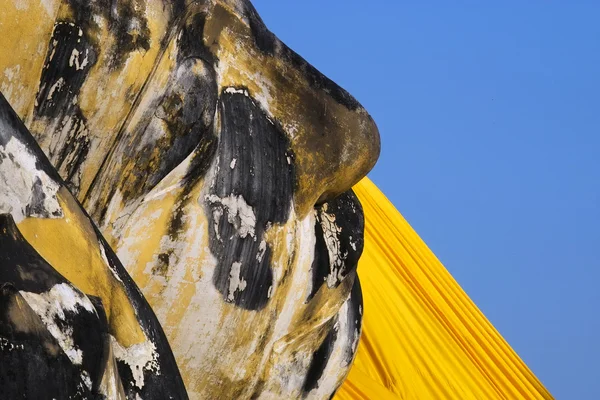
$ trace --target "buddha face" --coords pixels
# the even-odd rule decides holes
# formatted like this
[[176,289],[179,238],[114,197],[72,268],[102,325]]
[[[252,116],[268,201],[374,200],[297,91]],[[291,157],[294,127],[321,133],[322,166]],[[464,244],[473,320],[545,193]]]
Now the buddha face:
[[372,118],[351,96],[269,33],[248,0],[184,1],[103,1],[55,0],[10,9],[13,16],[1,29],[0,88],[75,196],[86,209],[154,310],[167,336],[191,398],[288,398],[301,397],[328,398],[342,382],[353,360],[360,333],[362,304],[356,268],[363,246],[363,218],[360,204],[350,189],[372,168],[379,154],[379,135]]

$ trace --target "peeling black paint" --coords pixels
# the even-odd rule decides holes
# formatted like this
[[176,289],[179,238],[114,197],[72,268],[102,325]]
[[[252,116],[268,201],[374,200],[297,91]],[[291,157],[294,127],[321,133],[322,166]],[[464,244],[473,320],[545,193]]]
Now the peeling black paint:
[[6,146],[11,139],[15,139],[24,144],[35,158],[36,162],[35,168],[46,173],[51,178],[57,182],[62,182],[61,178],[54,168],[53,168],[36,141],[28,131],[19,117],[10,105],[2,93],[0,93],[0,146]]
[[[339,367],[343,368],[344,364],[348,366],[352,365],[356,354],[358,342],[362,328],[362,311],[363,304],[362,293],[359,278],[354,271],[345,279],[353,279],[354,281],[352,289],[346,302],[347,310],[345,329],[340,328],[339,319],[343,317],[339,314],[334,317],[334,323],[328,334],[318,349],[313,354],[311,361],[303,386],[303,393],[305,398],[313,389],[318,388],[318,382],[331,360],[331,355],[334,348],[341,347],[343,354],[343,360]],[[337,387],[332,394],[333,397],[339,387]]]
[[[72,339],[73,348],[80,350],[82,355],[82,362],[79,367],[66,358],[63,351],[37,315],[27,304],[18,291],[40,294],[46,293],[59,284],[69,285],[74,292],[79,291],[49,265],[21,235],[11,216],[3,213],[0,217],[0,285],[2,285],[0,305],[0,341],[4,338],[10,343],[15,351],[6,353],[6,346],[0,346],[3,357],[0,367],[0,387],[5,387],[1,382],[6,383],[6,389],[11,393],[22,395],[28,391],[32,398],[44,398],[48,395],[45,387],[40,382],[51,382],[60,377],[72,380],[57,381],[64,393],[56,392],[55,396],[60,397],[73,390],[95,397],[81,382],[84,372],[90,379],[93,389],[98,389],[106,360],[104,356],[108,328],[105,313],[91,312],[77,305],[75,312],[61,308],[62,317],[55,316],[53,321],[61,332],[68,334]],[[27,383],[32,379],[40,379],[29,389]],[[10,383],[10,374],[15,374],[16,380]],[[34,367],[38,372],[27,374]],[[52,384],[48,384],[50,391],[56,387]],[[41,390],[35,396],[31,390]],[[30,356],[30,359],[20,357]],[[21,351],[16,351],[22,346]]]
[[71,113],[76,106],[73,100],[79,93],[84,82],[87,77],[92,66],[96,63],[97,53],[82,29],[77,25],[65,22],[59,22],[55,24],[40,81],[40,85],[36,100],[36,106],[34,113],[36,117],[54,117],[58,115],[64,116]]
[[[131,305],[136,311],[136,316],[143,331],[156,348],[160,375],[144,370],[144,387],[139,390],[131,376],[127,381],[121,376],[124,389],[134,398],[137,393],[144,399],[155,400],[168,398],[181,399],[188,398],[171,349],[156,317],[142,294],[90,219],[89,223],[94,227],[96,238],[87,238],[93,243],[95,239],[106,255],[110,268],[122,283]],[[63,283],[78,291],[36,252],[34,248],[20,235],[11,215],[1,214],[0,219],[0,285],[9,284],[20,290],[35,293],[45,293],[57,284]],[[84,352],[83,365],[90,377],[96,379],[106,364],[107,324],[99,300],[95,299],[92,303],[95,309],[94,313],[79,309],[77,313],[66,312],[64,321],[55,321],[58,325],[71,330],[75,345]],[[0,144],[4,145],[13,138],[26,145],[28,150],[36,160],[36,168],[45,172],[59,184],[63,182],[28,131],[19,119],[4,97],[0,95]],[[40,345],[33,337],[31,344],[34,348],[33,353],[17,359],[20,364],[9,368],[10,364],[2,362],[0,368],[7,366],[4,377],[0,376],[0,380],[13,376],[16,371],[23,371],[24,376],[38,377],[32,369],[43,371],[45,367],[37,364],[56,365],[56,379],[68,378],[61,363],[44,359],[39,354]],[[63,383],[70,386],[71,390],[80,390],[81,379],[74,378]],[[22,381],[14,390],[21,395],[28,392],[21,386],[29,383]],[[82,398],[94,398],[94,393],[82,395]],[[14,173],[33,173],[33,171],[22,170]],[[84,216],[90,218],[84,209],[80,209]],[[38,395],[29,398],[46,398]],[[97,387],[98,382],[92,382],[93,387]],[[65,393],[70,393],[67,389],[60,389]],[[46,371],[54,371],[49,366]],[[55,398],[65,398],[59,394]],[[42,375],[39,382],[44,382]],[[16,398],[13,396],[0,398]],[[41,231],[39,235],[47,234]]]
[[114,42],[107,52],[110,56],[109,67],[115,69],[121,66],[131,52],[139,50],[147,51],[150,46],[150,32],[148,28],[148,22],[145,16],[145,3],[133,0],[116,1],[112,0],[98,0],[94,1],[84,0],[65,0],[72,12],[74,22],[87,32],[98,32],[100,28],[93,16],[105,19],[108,25],[108,30],[113,34]]
[[[217,139],[213,132],[213,122],[217,101],[217,87],[214,68],[199,58],[186,58],[171,74],[164,94],[156,99],[137,125],[127,132],[111,158],[103,176],[99,180],[110,194],[109,199],[120,189],[124,203],[140,198],[147,194],[165,177],[188,157],[192,157],[183,181],[185,188],[194,188],[193,183],[203,177],[214,158],[217,147]],[[102,204],[96,212],[99,224],[103,224],[108,204]],[[137,172],[124,176],[116,172],[126,167]]]
[[[226,300],[246,309],[259,311],[268,301],[268,294],[273,282],[271,259],[272,250],[269,245],[263,242],[265,232],[269,225],[286,222],[289,216],[295,180],[293,156],[288,138],[279,127],[269,120],[265,113],[254,101],[244,94],[224,92],[220,98],[221,132],[219,143],[219,160],[214,183],[207,198],[208,214],[218,220],[218,231],[213,223],[209,224],[210,249],[219,262],[212,281]],[[234,211],[220,201],[232,196],[244,202],[252,208],[255,218],[254,235],[240,233],[241,215],[228,215]],[[230,291],[233,263],[241,263],[239,277],[247,286],[242,290]]]
[[351,365],[356,354],[357,347],[353,348],[352,345],[355,344],[358,346],[358,340],[355,336],[358,332],[359,338],[362,331],[362,320],[364,312],[363,307],[363,297],[359,277],[356,275],[348,302],[347,324],[348,328],[346,332],[348,336],[346,344],[348,344],[344,350],[345,362],[349,365]]
[[108,67],[118,68],[124,63],[131,52],[138,51],[148,51],[150,48],[150,32],[145,14],[140,8],[145,8],[145,3],[137,1],[121,1],[113,5],[109,21],[109,31],[114,32],[115,42],[112,53],[113,55]]
[[63,135],[67,132],[62,143],[52,146],[48,150],[48,156],[52,159],[56,169],[62,173],[65,179],[71,183],[71,189],[78,190],[78,184],[76,175],[83,162],[88,155],[90,146],[89,133],[86,127],[86,119],[77,102],[82,86],[89,74],[90,70],[97,61],[97,51],[86,32],[78,25],[66,22],[57,22],[54,28],[41,77],[34,110],[34,119],[48,121],[46,129],[52,132],[36,132],[37,137],[54,137]]
[[12,217],[10,214],[0,214],[0,282],[9,283],[17,286],[19,290],[36,293],[42,293],[48,291],[55,285],[67,282],[64,278],[40,256],[22,236],[18,230]]
[[31,201],[26,206],[26,215],[37,215],[45,217],[49,217],[50,216],[44,206],[44,202],[46,195],[43,190],[43,185],[39,177],[37,177],[33,184],[31,196]]
[[[346,276],[355,271],[364,247],[364,215],[360,202],[352,190],[350,190],[328,202],[316,207],[315,237],[316,235],[315,254],[311,268],[313,285],[308,300],[313,298],[332,272],[330,254],[335,255],[340,271],[336,274],[336,288]],[[339,243],[339,247],[333,246],[326,241],[326,236],[331,236],[336,244]],[[329,221],[334,221],[330,227]]]
[[188,58],[198,58],[203,60],[212,65],[216,65],[216,58],[204,42],[204,30],[206,22],[206,15],[203,13],[197,13],[184,21],[178,36],[178,53],[177,58],[179,63]]
[[0,364],[0,398],[7,399],[41,399],[50,398],[65,399],[69,398],[78,399],[96,399],[100,400],[103,396],[91,392],[84,383],[81,376],[82,369],[71,362],[52,335],[48,332],[40,318],[28,305],[26,301],[12,284],[5,283],[0,286],[0,356],[2,360]]
[[318,387],[318,382],[326,368],[336,343],[338,333],[336,329],[332,327],[320,346],[313,354],[313,355],[302,389],[305,395],[309,393],[312,390]]

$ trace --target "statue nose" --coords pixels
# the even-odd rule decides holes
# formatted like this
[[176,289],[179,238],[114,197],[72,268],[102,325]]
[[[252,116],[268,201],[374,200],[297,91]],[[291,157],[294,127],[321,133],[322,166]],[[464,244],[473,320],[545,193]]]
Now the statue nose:
[[217,3],[204,24],[204,43],[218,61],[218,81],[222,90],[241,90],[257,102],[273,123],[277,124],[289,139],[296,177],[294,207],[298,215],[305,215],[317,204],[328,200],[348,190],[370,171],[380,154],[380,141],[379,132],[374,121],[366,111],[350,94],[326,77],[272,34],[252,9],[247,9],[241,14],[224,4]]
[[290,136],[296,164],[297,184],[295,196],[296,211],[302,214],[317,204],[330,200],[348,190],[367,174],[374,166],[380,154],[380,138],[379,131],[373,119],[365,109],[347,92],[282,44],[278,57],[289,65],[282,69],[288,75],[292,69],[296,68],[295,79],[277,77],[276,81],[285,82],[288,91],[295,92],[294,96],[283,95],[275,101],[280,109],[286,110],[280,114],[282,125]]
[[380,136],[376,123],[366,110],[356,102],[355,107],[348,108],[348,104],[341,104],[327,92],[319,94],[324,97],[324,107],[320,110],[322,117],[315,125],[314,129],[307,133],[306,137],[301,145],[306,160],[298,160],[305,165],[301,169],[306,176],[302,177],[305,182],[298,187],[300,197],[311,192],[316,204],[330,200],[349,189],[365,176],[373,168],[380,154]]

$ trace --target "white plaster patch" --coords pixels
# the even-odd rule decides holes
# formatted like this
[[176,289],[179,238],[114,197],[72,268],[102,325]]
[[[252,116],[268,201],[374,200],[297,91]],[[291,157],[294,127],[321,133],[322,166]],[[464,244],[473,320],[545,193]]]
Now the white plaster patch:
[[46,100],[51,100],[55,91],[60,89],[65,83],[64,79],[62,77],[58,79],[50,89],[47,96]]
[[22,344],[14,344],[12,343],[8,340],[6,338],[0,337],[0,349],[6,351],[20,350],[24,350],[25,346]]
[[350,245],[353,249],[355,251],[357,250],[356,246],[356,242],[353,242],[353,238],[350,234],[349,239],[349,243]]
[[[16,223],[27,217],[60,218],[64,216],[56,196],[61,186],[51,178],[44,171],[37,169],[37,161],[24,144],[12,136],[4,147],[0,145],[0,213],[11,213]],[[0,130],[7,130],[6,126],[0,123]]]
[[0,90],[5,97],[17,112],[22,112],[25,108],[27,106],[28,96],[24,94],[27,88],[25,86],[21,77],[22,70],[20,65],[14,65],[13,67],[7,67],[4,71],[4,75],[6,79],[1,80]]
[[21,67],[19,66],[21,65],[16,65],[11,68],[7,68],[4,70],[4,74],[8,81],[11,82],[17,77],[19,76]]
[[284,125],[284,128],[288,135],[292,138],[293,138],[297,135],[299,128],[298,124],[294,122],[293,123],[289,123]]
[[123,207],[123,197],[121,191],[118,189],[116,189],[114,194],[111,198],[107,206],[104,219],[105,223],[103,226],[99,226],[100,230],[106,228],[109,222],[117,219],[116,217],[119,213]]
[[263,239],[259,245],[259,248],[256,256],[256,260],[260,263],[262,260],[266,251],[267,245],[265,240]]
[[54,17],[59,3],[53,0],[41,0],[40,2],[50,17]]
[[320,212],[321,221],[320,223],[322,228],[329,256],[330,264],[330,272],[327,277],[326,281],[329,288],[333,287],[343,279],[342,273],[344,272],[344,260],[346,255],[341,255],[341,245],[338,236],[341,232],[341,228],[337,226],[335,215],[329,214],[327,212],[327,204],[325,204],[321,213]]
[[[221,204],[227,214],[228,222],[234,226],[242,239],[249,235],[256,239],[255,234],[256,217],[253,208],[245,202],[245,200],[242,195],[236,196],[232,194],[229,197],[220,198],[215,195],[207,195],[205,199],[214,204]],[[218,219],[215,217],[220,217],[219,213],[213,213],[213,218],[215,218],[215,228],[218,228]]]
[[90,377],[87,371],[83,371],[81,375],[82,380],[83,382],[90,391],[92,388],[92,382]]
[[223,210],[219,208],[215,208],[212,212],[213,217],[214,229],[217,239],[219,240],[223,239],[220,237],[219,228],[219,223],[220,219],[223,214]]
[[[82,70],[89,64],[88,55],[88,50],[86,49],[84,58],[80,62],[80,58],[81,54],[78,50],[74,48],[72,51],[69,61],[69,66],[71,67],[75,67],[76,70]],[[80,29],[80,37],[82,32]]]
[[245,89],[238,89],[234,87],[227,87],[224,92],[230,94],[241,94],[247,97],[250,97],[248,91]]
[[59,327],[56,319],[65,321],[66,317],[65,312],[78,313],[80,308],[95,314],[96,312],[92,304],[88,298],[76,291],[69,284],[63,283],[54,286],[50,291],[40,294],[22,291],[20,293],[32,309],[39,315],[47,329],[57,341],[65,353],[74,364],[81,365],[83,356],[82,351],[75,346],[73,339],[73,327],[63,324]]
[[229,290],[227,299],[232,302],[235,298],[234,296],[236,291],[242,292],[247,286],[247,282],[240,276],[241,268],[242,264],[239,262],[234,262],[231,269],[230,274],[230,279]]
[[152,371],[158,375],[160,372],[160,367],[158,361],[158,356],[155,345],[151,341],[147,340],[144,342],[125,348],[111,335],[111,343],[114,354],[117,359],[125,363],[130,367],[135,383],[138,388],[142,389],[144,385],[144,371]]
[[26,10],[29,8],[29,4],[28,1],[24,0],[14,0],[13,2],[14,6],[17,10],[22,11]]

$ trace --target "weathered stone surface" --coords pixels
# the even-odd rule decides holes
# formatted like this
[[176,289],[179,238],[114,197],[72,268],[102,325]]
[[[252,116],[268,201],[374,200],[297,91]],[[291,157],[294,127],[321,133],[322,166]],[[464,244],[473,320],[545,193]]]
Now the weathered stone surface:
[[0,398],[103,398],[135,398],[139,396],[146,399],[187,398],[175,360],[159,323],[146,301],[91,220],[66,188],[63,182],[5,99],[0,95],[0,351]]
[[[0,26],[0,48],[14,50],[0,54],[0,88],[16,109],[72,192],[76,194],[146,297],[165,330],[191,398],[328,398],[343,380],[351,364],[360,333],[361,295],[355,268],[362,249],[362,209],[349,188],[368,172],[379,155],[379,136],[373,120],[351,95],[322,75],[268,31],[249,2],[240,0],[182,1],[169,2],[142,0],[107,1],[47,0],[23,10],[13,5],[9,24]],[[21,49],[13,45],[17,32],[28,32]],[[46,208],[53,210],[51,197]]]

